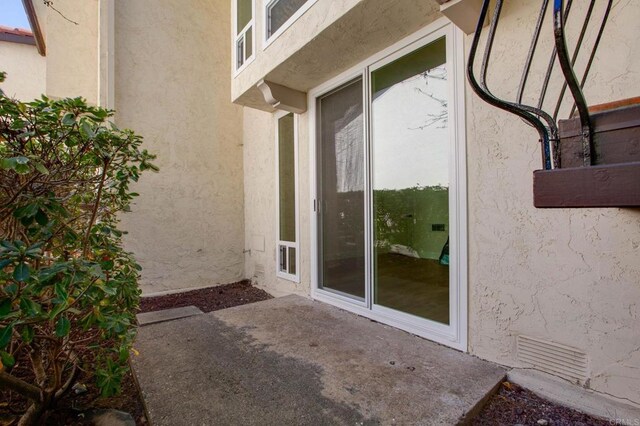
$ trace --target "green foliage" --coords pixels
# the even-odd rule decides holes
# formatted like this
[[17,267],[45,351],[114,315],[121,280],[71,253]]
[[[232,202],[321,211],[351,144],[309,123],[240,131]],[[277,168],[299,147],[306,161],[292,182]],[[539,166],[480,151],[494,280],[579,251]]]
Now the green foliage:
[[448,237],[448,232],[435,233],[431,231],[432,224],[437,223],[448,225],[448,188],[440,186],[416,187],[395,190],[387,189],[374,191],[375,206],[375,215],[376,249],[381,252],[389,251],[393,245],[401,245],[409,248],[416,252],[420,257],[429,258],[439,254]]
[[0,359],[5,373],[11,374],[11,368],[21,354],[33,354],[23,360],[31,362],[35,380],[32,384],[40,389],[45,397],[33,404],[49,404],[65,389],[66,377],[74,372],[76,364],[90,362],[88,367],[96,372],[97,383],[105,396],[118,392],[135,332],[135,312],[139,302],[138,280],[140,268],[131,254],[122,249],[123,232],[118,229],[118,213],[126,211],[136,194],[130,190],[130,184],[137,181],[142,171],[158,169],[151,163],[154,157],[141,147],[142,138],[129,130],[121,130],[111,123],[112,111],[90,106],[82,98],[54,100],[45,97],[25,104],[0,94]]

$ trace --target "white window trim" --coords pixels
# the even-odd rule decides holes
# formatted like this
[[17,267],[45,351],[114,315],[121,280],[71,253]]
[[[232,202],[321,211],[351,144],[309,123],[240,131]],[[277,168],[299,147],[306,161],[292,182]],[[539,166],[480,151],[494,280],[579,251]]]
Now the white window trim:
[[269,36],[268,32],[269,24],[269,7],[280,0],[271,0],[266,2],[263,10],[264,14],[264,20],[263,18],[264,28],[263,35],[264,35],[262,51],[266,50],[274,41],[292,25],[311,7],[319,0],[309,0],[288,19],[276,32]]
[[[280,233],[280,215],[279,202],[280,198],[279,175],[279,128],[278,123],[279,119],[289,114],[287,111],[279,111],[274,114],[275,138],[275,160],[276,214],[276,276],[296,283],[300,283],[300,232],[299,205],[299,183],[298,148],[298,115],[293,113],[294,139],[294,174],[295,186],[294,190],[295,196],[295,242],[282,241],[279,239]],[[296,255],[295,274],[291,274],[280,271],[280,246],[282,245],[295,248]]]
[[[466,149],[464,34],[445,18],[440,18],[422,29],[378,53],[332,79],[309,91],[308,98],[310,123],[309,130],[310,207],[311,215],[310,237],[311,275],[311,298],[318,300],[412,333],[462,351],[468,351],[468,266],[467,222]],[[379,67],[437,39],[443,35],[447,36],[447,57],[451,67],[451,83],[449,87],[450,111],[454,125],[450,126],[450,136],[453,143],[450,160],[451,180],[449,205],[451,216],[450,243],[451,256],[450,277],[452,286],[450,296],[450,325],[441,324],[373,304],[369,281],[371,269],[368,265],[366,288],[366,298],[364,302],[340,296],[318,287],[318,218],[315,208],[317,198],[316,117],[316,99],[329,91],[362,75],[365,86],[365,100],[368,96],[368,78],[370,70]],[[369,150],[368,129],[365,125],[365,150]],[[366,115],[370,113],[368,101],[364,105]],[[367,223],[367,232],[371,232],[371,225]]]
[[[251,0],[252,14],[252,18],[238,34],[237,27],[237,0],[232,0],[232,18],[233,22],[232,29],[232,72],[234,78],[248,66],[255,59],[257,47],[256,46],[256,40],[255,15],[256,9],[255,0]],[[238,59],[237,52],[237,44],[240,39],[245,36],[246,33],[249,28],[252,28],[252,55],[246,58],[242,66],[236,68]],[[245,50],[246,48],[246,41],[245,43]]]

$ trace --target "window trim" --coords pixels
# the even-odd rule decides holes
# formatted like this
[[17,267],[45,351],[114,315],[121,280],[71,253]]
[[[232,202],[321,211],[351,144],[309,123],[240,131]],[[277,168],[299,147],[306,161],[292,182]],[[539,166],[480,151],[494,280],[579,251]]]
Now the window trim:
[[[295,209],[294,219],[295,221],[295,242],[283,241],[280,240],[280,208],[279,204],[280,196],[280,191],[279,174],[280,170],[279,163],[279,120],[291,112],[285,111],[279,111],[274,114],[275,138],[274,137],[275,145],[275,173],[276,213],[275,217],[276,223],[275,247],[276,251],[275,257],[276,277],[299,283],[300,283],[300,228],[299,209],[300,203],[299,180],[299,163],[298,159],[299,151],[298,147],[299,135],[298,114],[293,113],[294,139],[294,173],[295,187],[294,185],[295,201],[294,205]],[[285,246],[295,248],[296,255],[295,274],[280,271],[280,246]]]
[[265,2],[263,10],[263,22],[264,26],[263,37],[264,35],[262,51],[266,50],[275,40],[291,26],[310,8],[319,0],[307,0],[305,4],[298,9],[279,29],[270,36],[268,35],[269,21],[269,7],[281,0],[270,0]]
[[[233,77],[235,77],[247,67],[256,58],[256,31],[255,24],[256,0],[251,0],[251,5],[252,11],[250,20],[241,31],[238,31],[237,24],[237,6],[238,0],[232,0],[232,22],[233,20],[232,29],[232,67]],[[241,38],[245,38],[246,32],[252,27],[252,53],[249,57],[245,57],[244,63],[239,67],[237,67],[238,59],[238,50],[237,48],[238,42]],[[245,40],[244,47],[246,51],[246,42]]]

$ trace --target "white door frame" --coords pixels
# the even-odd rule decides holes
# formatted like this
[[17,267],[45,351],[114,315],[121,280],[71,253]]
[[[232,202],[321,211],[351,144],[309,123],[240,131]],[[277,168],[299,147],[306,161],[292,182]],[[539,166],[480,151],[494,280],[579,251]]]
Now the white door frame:
[[[462,32],[445,18],[441,18],[402,40],[308,92],[309,117],[310,183],[311,235],[311,297],[361,315],[460,350],[467,351],[467,210],[465,105],[464,48]],[[318,97],[360,76],[363,80],[365,124],[370,123],[369,116],[369,76],[371,69],[381,66],[437,39],[446,35],[446,51],[449,70],[449,95],[450,139],[453,143],[450,155],[450,177],[449,200],[450,224],[450,324],[446,325],[373,304],[371,294],[371,246],[372,236],[370,188],[371,179],[369,167],[365,167],[365,180],[367,186],[365,192],[365,236],[366,264],[365,301],[360,301],[325,290],[318,287],[318,217],[316,209],[317,187],[316,102]],[[365,161],[370,162],[370,129],[365,125]]]

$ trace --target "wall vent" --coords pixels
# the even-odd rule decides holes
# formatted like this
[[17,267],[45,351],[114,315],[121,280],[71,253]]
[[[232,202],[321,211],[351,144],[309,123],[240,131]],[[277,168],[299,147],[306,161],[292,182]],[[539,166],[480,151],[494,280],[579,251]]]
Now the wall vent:
[[581,385],[586,385],[589,378],[589,364],[587,354],[575,348],[557,343],[522,335],[517,336],[517,356],[518,360],[525,364],[534,368],[565,379],[573,383]]

